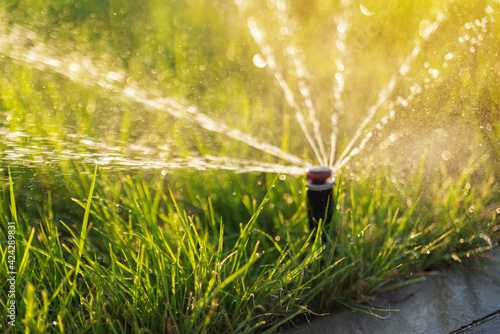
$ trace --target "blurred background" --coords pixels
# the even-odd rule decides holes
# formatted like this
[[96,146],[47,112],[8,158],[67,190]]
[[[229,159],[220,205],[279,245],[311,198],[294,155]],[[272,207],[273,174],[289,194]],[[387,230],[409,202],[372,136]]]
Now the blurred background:
[[[64,1],[5,1],[1,6],[1,121],[3,162],[33,166],[45,159],[57,161],[65,153],[73,158],[93,157],[97,154],[143,160],[145,153],[166,160],[172,157],[225,156],[262,162],[290,163],[254,148],[247,143],[227,136],[228,130],[238,130],[261,143],[268,143],[313,164],[319,163],[300,125],[306,126],[327,157],[331,155],[333,131],[337,133],[334,156],[339,157],[375,105],[376,109],[354,148],[370,133],[361,155],[365,163],[385,161],[418,164],[424,149],[429,150],[429,159],[446,162],[451,168],[466,163],[473,153],[487,153],[497,164],[499,151],[499,120],[498,1],[428,1],[424,2],[392,1],[319,1],[286,3],[282,1]],[[276,78],[277,72],[289,90],[295,105],[291,105],[282,84]],[[215,122],[209,125],[193,114],[194,109]],[[253,38],[250,27],[263,38],[260,44]],[[320,127],[315,127],[310,112],[311,104]],[[301,120],[296,117],[299,112],[306,116]],[[275,64],[267,64],[270,54]],[[50,158],[39,152],[51,153]]]

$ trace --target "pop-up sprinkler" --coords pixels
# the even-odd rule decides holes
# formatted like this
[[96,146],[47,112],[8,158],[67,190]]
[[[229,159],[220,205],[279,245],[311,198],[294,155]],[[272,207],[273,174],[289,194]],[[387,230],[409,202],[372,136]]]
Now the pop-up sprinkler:
[[325,228],[329,224],[332,219],[334,211],[333,191],[333,187],[335,184],[335,178],[332,177],[332,172],[330,168],[321,166],[314,166],[306,169],[307,185],[307,203],[309,219],[309,224],[310,230],[317,227],[320,220],[323,220],[323,227]]

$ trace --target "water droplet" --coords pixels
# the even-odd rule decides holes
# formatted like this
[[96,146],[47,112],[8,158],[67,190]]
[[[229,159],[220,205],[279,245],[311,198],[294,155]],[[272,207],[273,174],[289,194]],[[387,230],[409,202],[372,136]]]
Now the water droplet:
[[276,236],[275,239],[276,241],[280,241],[280,236]]
[[91,104],[89,104],[86,109],[88,113],[92,113],[94,112],[96,108],[95,109],[95,105]]
[[438,78],[439,74],[439,70],[437,69],[431,68],[430,67],[428,71],[432,78],[434,79]]
[[367,8],[362,4],[360,4],[360,9],[363,14],[367,16],[370,16],[374,14],[375,12],[370,10]]
[[406,63],[402,65],[400,69],[400,74],[404,76],[405,75],[407,74],[410,69],[410,68],[409,64]]
[[471,214],[472,213],[475,211],[475,206],[473,205],[471,205],[468,210]]
[[430,21],[426,20],[422,20],[420,23],[419,28],[419,32],[420,36],[425,38],[431,34],[433,30],[433,25]]
[[410,87],[411,95],[413,95],[418,94],[422,92],[422,87],[420,85],[416,84],[414,84],[414,85]]
[[108,71],[107,77],[112,80],[117,81],[121,81],[123,80],[123,76],[120,74],[116,72],[112,71],[110,71],[109,73]]
[[285,1],[281,0],[276,3],[276,8],[280,11],[285,11],[286,9],[286,5]]
[[148,137],[149,142],[153,144],[157,142],[159,140],[159,136],[158,135],[153,133],[152,135],[151,133]]
[[450,151],[446,150],[444,151],[443,151],[441,156],[443,160],[447,161],[451,158],[451,154]]
[[264,58],[261,54],[256,54],[253,58],[254,65],[259,68],[262,68],[266,66],[267,64],[266,60]]
[[407,107],[408,105],[408,101],[402,97],[400,96],[399,96],[396,101],[396,104],[400,105],[404,107]]
[[286,175],[285,174],[281,174],[279,177],[280,180],[283,181],[286,179]]
[[346,32],[347,28],[347,26],[344,20],[342,20],[338,23],[337,28],[337,30],[339,34],[344,34]]

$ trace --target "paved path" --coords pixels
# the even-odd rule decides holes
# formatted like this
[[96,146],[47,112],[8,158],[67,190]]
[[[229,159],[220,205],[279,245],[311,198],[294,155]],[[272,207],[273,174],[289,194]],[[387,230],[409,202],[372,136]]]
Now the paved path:
[[399,309],[399,312],[382,313],[383,319],[361,313],[345,311],[314,319],[309,323],[302,324],[298,328],[287,331],[287,334],[367,333],[371,334],[386,333],[419,333],[432,334],[436,333],[477,334],[500,334],[500,248],[489,252],[488,255],[494,263],[481,266],[475,269],[460,267],[449,268],[442,272],[430,276],[424,281],[384,295],[376,299],[373,305],[382,308]]

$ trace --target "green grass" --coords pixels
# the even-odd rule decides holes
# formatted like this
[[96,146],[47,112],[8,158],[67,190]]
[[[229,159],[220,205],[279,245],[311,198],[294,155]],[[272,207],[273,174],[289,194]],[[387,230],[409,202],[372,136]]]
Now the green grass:
[[[464,259],[493,246],[487,234],[498,222],[498,208],[486,206],[498,193],[498,186],[469,185],[477,166],[471,165],[456,183],[444,173],[426,192],[418,191],[420,173],[399,191],[384,171],[377,172],[376,179],[344,180],[337,190],[335,221],[325,232],[329,237],[323,246],[321,233],[306,231],[306,211],[303,197],[304,185],[300,179],[273,180],[258,186],[261,175],[240,175],[240,182],[254,185],[252,197],[242,191],[228,205],[228,189],[236,183],[234,175],[221,176],[219,172],[206,172],[202,175],[176,178],[158,173],[151,175],[111,175],[99,172],[79,177],[87,195],[83,198],[64,198],[56,205],[51,192],[35,205],[40,215],[27,215],[16,205],[15,196],[2,198],[2,218],[16,221],[19,301],[18,320],[27,332],[154,332],[251,332],[257,329],[272,332],[277,326],[299,314],[326,312],[336,305],[344,305],[363,311],[373,311],[362,304],[375,294],[421,279],[422,270],[441,266],[443,262]],[[71,219],[57,221],[57,211],[74,203],[80,207]],[[196,177],[219,181],[210,184],[213,196],[204,198],[197,194],[207,190],[201,182],[192,183]],[[191,194],[173,195],[167,188],[180,189],[189,185]],[[4,183],[4,195],[14,194],[17,184]],[[2,249],[2,277],[6,277],[6,250]],[[253,216],[238,224],[238,210]],[[183,210],[174,197],[183,197],[189,204]],[[289,206],[282,197],[288,193],[293,202]],[[368,194],[366,189],[374,182],[376,187]],[[195,208],[199,210],[195,216],[186,212]],[[412,204],[407,199],[415,195]],[[6,303],[5,291],[1,300]]]
[[[423,272],[456,263],[467,263],[498,243],[500,227],[499,151],[499,107],[498,23],[497,4],[490,1],[455,1],[437,33],[422,43],[420,53],[407,75],[397,75],[395,88],[370,124],[373,138],[361,154],[336,175],[334,222],[315,231],[308,231],[305,178],[267,173],[237,173],[216,169],[136,167],[132,164],[104,163],[102,158],[113,156],[135,162],[166,161],[207,155],[281,164],[288,163],[233,139],[206,130],[190,116],[177,117],[125,96],[122,90],[135,85],[155,99],[169,97],[197,108],[210,117],[312,163],[316,160],[296,121],[294,109],[287,105],[269,70],[255,68],[251,58],[260,51],[246,29],[246,18],[251,15],[264,27],[283,75],[298,99],[298,80],[286,55],[287,40],[282,33],[277,10],[258,3],[240,13],[231,1],[55,1],[8,1],[0,5],[0,32],[3,37],[22,28],[24,32],[1,49],[0,72],[0,308],[9,305],[7,222],[16,222],[16,327],[9,327],[6,314],[0,314],[1,333],[229,333],[274,332],[341,306],[372,314],[378,310],[371,302],[376,295],[425,278]],[[364,16],[356,5],[352,7],[344,63],[347,70],[343,99],[346,111],[339,114],[338,157],[391,76],[419,40],[420,22],[432,21],[445,2],[373,1],[362,3],[377,14]],[[305,7],[293,3],[288,12],[298,25],[292,36],[310,76],[307,81],[321,120],[324,139],[328,144],[336,50],[332,47],[340,8],[337,2],[316,1]],[[103,76],[114,70],[124,75],[109,88],[83,78],[70,80],[66,72],[15,59],[14,46],[69,63],[93,64]],[[479,26],[475,19],[489,18],[483,32]],[[383,116],[391,110],[397,115],[387,123]],[[431,69],[439,69],[439,77],[433,78]],[[410,95],[406,105],[395,103]],[[469,34],[467,43],[457,40]],[[423,92],[412,95],[417,86]]]

